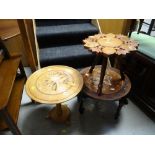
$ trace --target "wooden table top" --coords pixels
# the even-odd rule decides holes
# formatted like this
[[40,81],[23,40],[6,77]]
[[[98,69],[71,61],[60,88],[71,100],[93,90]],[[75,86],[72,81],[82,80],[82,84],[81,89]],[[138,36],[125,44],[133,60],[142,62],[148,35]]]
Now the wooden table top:
[[135,41],[124,35],[120,34],[114,34],[110,33],[108,34],[96,34],[87,38],[83,40],[84,44],[84,48],[85,46],[91,52],[101,54],[107,57],[110,55],[116,54],[117,55],[125,55],[130,52],[133,51],[137,50],[138,46],[138,42]]
[[121,80],[121,77],[119,72],[120,71],[115,68],[109,68],[106,70],[106,74],[104,79],[102,91],[102,95],[98,96],[97,91],[100,78],[101,67],[99,64],[97,67],[96,65],[92,73],[89,73],[89,71],[90,67],[87,67],[80,71],[83,77],[84,81],[84,87],[83,91],[89,96],[97,99],[104,100],[118,100],[123,97],[127,95],[129,92],[131,88],[131,83],[126,74],[125,76],[125,80]]
[[73,68],[66,66],[56,65],[54,66],[49,66],[41,69],[33,73],[28,79],[26,83],[26,91],[29,96],[34,100],[41,103],[50,104],[56,104],[64,102],[69,100],[77,95],[81,90],[83,86],[83,79],[81,74],[80,73],[80,72]]

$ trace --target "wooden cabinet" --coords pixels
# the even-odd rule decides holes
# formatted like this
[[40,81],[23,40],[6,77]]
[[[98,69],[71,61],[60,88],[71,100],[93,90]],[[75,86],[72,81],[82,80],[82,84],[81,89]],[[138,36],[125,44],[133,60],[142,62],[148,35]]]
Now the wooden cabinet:
[[152,116],[154,117],[155,115],[155,60],[139,52],[137,52],[135,53],[130,55],[126,57],[126,61],[125,70],[126,74],[130,77],[132,84],[131,98],[134,99],[137,104],[146,111]]

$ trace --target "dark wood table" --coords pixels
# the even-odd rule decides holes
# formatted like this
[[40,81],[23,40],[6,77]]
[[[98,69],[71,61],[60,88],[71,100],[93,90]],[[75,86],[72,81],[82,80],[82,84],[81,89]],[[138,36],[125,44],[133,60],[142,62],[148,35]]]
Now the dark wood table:
[[114,101],[118,100],[119,101],[119,105],[116,112],[115,117],[116,120],[119,116],[122,106],[128,104],[127,98],[127,94],[128,94],[131,88],[131,83],[127,75],[124,74],[124,80],[122,80],[119,69],[113,68],[107,68],[105,74],[101,92],[103,93],[98,94],[98,85],[100,81],[101,67],[102,66],[95,66],[95,67],[91,73],[90,71],[91,67],[84,68],[81,72],[82,75],[84,80],[84,86],[79,97],[79,104],[80,102],[79,112],[82,114],[84,112],[83,99],[88,96],[94,99],[101,100],[105,100],[103,101],[109,100]]

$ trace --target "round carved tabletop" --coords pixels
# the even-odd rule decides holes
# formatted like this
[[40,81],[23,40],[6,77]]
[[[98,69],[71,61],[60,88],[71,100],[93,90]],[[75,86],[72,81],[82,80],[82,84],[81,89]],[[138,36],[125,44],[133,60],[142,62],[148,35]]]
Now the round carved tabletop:
[[119,72],[120,71],[115,68],[108,68],[105,75],[103,84],[102,93],[103,94],[99,95],[97,93],[98,86],[100,79],[101,66],[99,64],[97,67],[96,65],[92,73],[89,73],[89,71],[90,67],[84,68],[81,72],[82,75],[84,80],[84,87],[83,91],[89,96],[97,99],[106,100],[118,100],[128,94],[131,88],[131,83],[126,74],[125,76],[125,80],[121,80],[121,77]]
[[76,96],[81,90],[83,86],[83,79],[80,73],[76,70],[72,68],[67,66],[56,65],[54,66],[49,66],[41,69],[33,73],[28,79],[26,83],[26,91],[29,96],[34,100],[41,103],[54,104],[61,103],[66,101]]

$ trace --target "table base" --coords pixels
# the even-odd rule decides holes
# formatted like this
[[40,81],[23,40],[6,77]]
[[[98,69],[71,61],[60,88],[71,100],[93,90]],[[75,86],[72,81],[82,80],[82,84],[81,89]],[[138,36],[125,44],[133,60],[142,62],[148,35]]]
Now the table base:
[[65,105],[57,104],[56,107],[54,107],[50,112],[49,110],[48,118],[50,118],[54,121],[59,123],[63,123],[68,121],[70,117],[70,109],[66,106],[68,105]]
[[[100,66],[96,66],[93,71],[95,71],[91,73],[89,73],[90,69],[89,67],[85,68],[82,70],[81,71],[81,75],[82,73],[85,83],[84,81],[84,86],[78,98],[80,104],[79,107],[79,111],[82,115],[83,114],[85,109],[83,105],[83,99],[87,97],[90,97],[94,99],[106,101],[110,100],[111,101],[119,101],[119,104],[116,112],[114,117],[116,118],[114,119],[118,119],[121,110],[123,106],[128,104],[127,98],[127,94],[128,94],[131,88],[131,83],[127,75],[125,74],[122,76],[124,77],[123,80],[120,78],[117,83],[118,75],[118,70],[114,68],[110,68],[107,70],[112,71],[113,71],[113,73],[111,77],[114,77],[111,79],[114,79],[117,85],[114,84],[112,80],[111,81],[111,87],[115,88],[115,91],[109,91],[111,90],[106,88],[108,88],[104,82],[102,85],[105,89],[106,87],[105,91],[104,88],[101,94],[98,94],[97,90],[98,84],[99,82],[95,79],[99,79],[99,76],[101,71]],[[94,74],[96,73],[94,72],[98,73],[99,74]],[[121,81],[119,80],[121,79]]]

